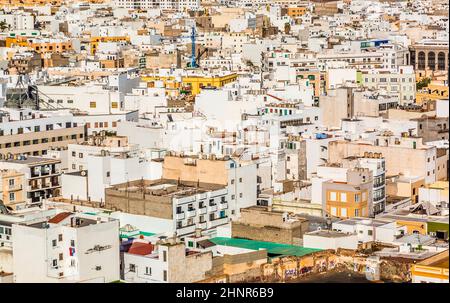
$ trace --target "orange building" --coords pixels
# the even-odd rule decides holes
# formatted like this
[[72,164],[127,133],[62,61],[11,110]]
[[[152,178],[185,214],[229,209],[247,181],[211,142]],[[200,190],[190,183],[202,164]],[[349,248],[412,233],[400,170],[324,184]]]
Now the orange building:
[[305,7],[291,7],[287,8],[287,15],[291,17],[292,18],[297,18],[302,16],[307,12],[307,8]]
[[61,53],[72,49],[72,45],[70,41],[50,40],[49,41],[43,40],[39,40],[29,39],[25,37],[20,36],[16,37],[7,37],[5,42],[7,47],[12,47],[17,46],[24,47],[28,47],[32,49],[38,53]]
[[325,202],[326,212],[333,217],[345,218],[360,217],[365,217],[369,216],[372,205],[372,192],[373,184],[371,172],[368,169],[358,168],[347,171],[347,182],[328,181],[323,183],[323,195]]

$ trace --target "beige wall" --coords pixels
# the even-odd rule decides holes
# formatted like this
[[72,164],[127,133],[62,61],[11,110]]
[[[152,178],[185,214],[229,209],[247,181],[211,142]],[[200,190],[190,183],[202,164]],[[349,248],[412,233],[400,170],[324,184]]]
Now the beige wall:
[[[48,131],[34,132],[21,134],[0,136],[0,153],[5,154],[12,153],[13,155],[37,152],[41,154],[43,150],[47,150],[51,147],[67,147],[67,144],[72,143],[76,143],[84,140],[85,126],[81,126],[79,127],[67,128]],[[20,146],[16,147],[14,146],[14,142],[20,142]],[[42,143],[42,139],[48,139],[48,143]],[[24,145],[24,141],[30,141],[30,145]],[[6,148],[6,143],[11,143],[11,147]],[[33,144],[33,140],[39,140],[37,144]],[[72,135],[76,135],[76,139],[71,139]],[[62,141],[58,141],[58,137],[62,137]],[[52,142],[52,138],[56,138],[54,142]]]
[[[350,156],[361,156],[366,152],[381,153],[386,162],[386,176],[393,175],[403,174],[407,176],[412,176],[427,177],[427,158],[433,159],[436,153],[436,148],[425,148],[417,149],[387,146],[376,146],[367,144],[349,143],[345,141],[334,141],[329,143],[329,163],[339,163],[341,160]],[[431,180],[427,183],[432,183],[436,180]]]
[[196,159],[197,166],[189,165],[185,165],[185,160],[186,158],[170,156],[166,156],[164,159],[163,168],[163,174],[162,178],[167,179],[172,179],[176,180],[179,179],[186,181],[211,183],[224,185],[228,185],[228,176],[225,164],[228,162],[220,160]]

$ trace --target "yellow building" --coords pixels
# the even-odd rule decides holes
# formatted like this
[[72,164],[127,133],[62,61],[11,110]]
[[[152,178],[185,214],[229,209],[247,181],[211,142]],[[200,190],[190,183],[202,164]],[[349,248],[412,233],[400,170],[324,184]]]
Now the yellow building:
[[98,36],[96,37],[91,37],[90,40],[90,46],[91,54],[95,54],[99,43],[102,42],[130,42],[130,38],[127,36],[108,36],[102,37]]
[[448,100],[449,96],[449,87],[444,85],[434,84],[429,84],[428,86],[416,92],[416,102],[417,104],[421,104],[425,101],[430,100],[439,100],[443,99]]
[[200,93],[202,87],[222,87],[226,84],[234,82],[237,78],[237,74],[233,73],[228,75],[222,76],[210,76],[212,77],[204,76],[195,76],[183,77],[182,80],[183,87],[188,87],[192,95],[196,95]]
[[424,260],[416,264],[412,265],[411,270],[411,277],[413,283],[449,283],[449,251],[445,249],[445,251]]
[[147,87],[154,87],[157,81],[163,82],[164,87],[168,89],[179,89],[184,91],[188,91],[194,96],[201,92],[202,87],[222,87],[226,84],[236,81],[238,75],[234,73],[229,75],[221,76],[187,76],[181,78],[181,83],[173,76],[143,76],[141,81],[147,82]]
[[11,208],[11,209],[16,210],[18,205],[22,204],[26,202],[25,192],[23,187],[24,181],[24,174],[20,172],[13,170],[5,170],[0,172],[0,186],[2,193],[1,197],[4,205]]

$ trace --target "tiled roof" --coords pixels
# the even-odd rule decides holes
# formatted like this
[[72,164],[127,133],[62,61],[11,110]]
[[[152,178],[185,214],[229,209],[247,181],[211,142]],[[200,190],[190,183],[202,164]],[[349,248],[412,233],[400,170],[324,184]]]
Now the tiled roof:
[[133,243],[128,251],[128,253],[138,255],[147,255],[151,254],[155,246],[149,243],[135,242],[133,242]]
[[57,224],[59,223],[68,217],[73,213],[69,212],[63,212],[58,214],[49,220],[48,223],[52,223]]

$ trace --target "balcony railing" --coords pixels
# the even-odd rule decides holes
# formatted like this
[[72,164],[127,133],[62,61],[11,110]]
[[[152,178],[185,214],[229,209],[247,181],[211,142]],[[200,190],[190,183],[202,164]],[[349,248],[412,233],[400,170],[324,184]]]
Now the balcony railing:
[[218,208],[217,205],[209,205],[208,208],[208,212],[213,212],[217,211]]
[[22,190],[23,186],[22,188],[22,184],[17,184],[13,185],[9,185],[9,191],[13,191]]
[[228,203],[227,202],[223,202],[219,204],[219,209],[223,210],[224,209],[228,209]]
[[175,217],[176,217],[177,220],[180,220],[185,219],[185,213],[183,212],[181,213],[177,213]]
[[193,210],[188,210],[187,212],[187,216],[190,217],[194,217],[196,214],[196,210],[192,209]]

